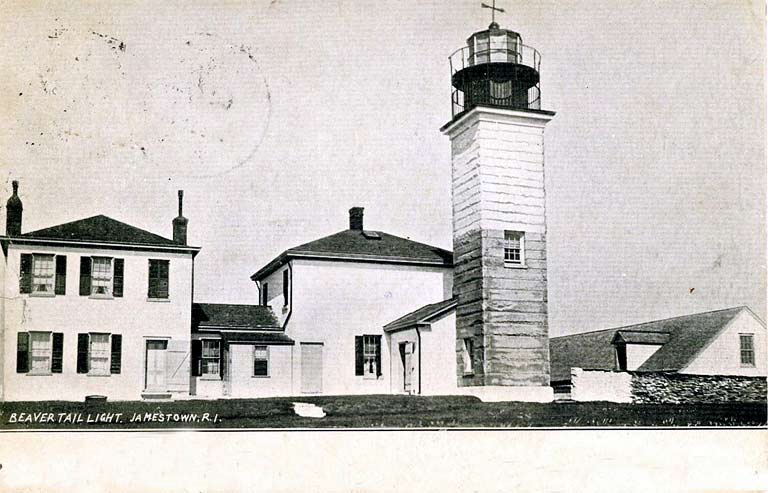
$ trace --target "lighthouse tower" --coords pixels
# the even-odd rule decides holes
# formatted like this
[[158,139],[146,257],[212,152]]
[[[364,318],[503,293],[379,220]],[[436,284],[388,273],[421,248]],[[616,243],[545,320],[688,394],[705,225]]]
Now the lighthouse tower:
[[555,112],[540,110],[540,54],[524,44],[518,33],[501,28],[493,21],[488,29],[471,34],[465,46],[450,55],[453,119],[440,130],[452,140],[452,197],[453,201],[454,295],[458,299],[456,326],[457,378],[460,391],[489,400],[551,401],[553,396],[550,383],[547,306],[546,232],[543,130]]

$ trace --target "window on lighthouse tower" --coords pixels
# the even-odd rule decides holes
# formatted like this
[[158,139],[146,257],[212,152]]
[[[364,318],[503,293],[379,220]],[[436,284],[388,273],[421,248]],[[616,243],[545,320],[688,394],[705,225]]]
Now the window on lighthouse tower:
[[524,237],[525,239],[524,232],[512,231],[505,231],[504,244],[504,258],[505,264],[518,265],[524,265],[525,260]]

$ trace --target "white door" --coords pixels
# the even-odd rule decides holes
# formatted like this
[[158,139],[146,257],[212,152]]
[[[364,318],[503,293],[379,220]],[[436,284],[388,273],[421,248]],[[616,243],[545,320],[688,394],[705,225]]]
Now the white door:
[[148,340],[146,344],[146,389],[152,391],[160,391],[164,392],[167,390],[166,379],[166,355],[167,341],[163,340]]
[[323,343],[301,343],[301,389],[302,393],[322,393],[322,378],[323,364],[322,359]]

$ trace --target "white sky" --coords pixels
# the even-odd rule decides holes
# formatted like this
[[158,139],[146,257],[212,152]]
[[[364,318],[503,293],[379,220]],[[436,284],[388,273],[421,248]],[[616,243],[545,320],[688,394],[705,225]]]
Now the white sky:
[[[156,2],[129,2],[73,7],[60,4],[5,5],[0,21],[0,180],[3,206],[13,178],[21,180],[25,232],[101,213],[170,238],[178,188],[184,189],[190,243],[204,247],[196,262],[196,302],[256,302],[258,293],[248,277],[284,249],[346,228],[349,206],[365,206],[365,226],[451,249],[450,145],[438,129],[450,119],[449,53],[462,46],[467,35],[488,25],[488,11],[479,9],[480,1],[276,1],[197,3],[198,7]],[[558,111],[545,133],[548,228],[549,305],[552,336],[743,304],[766,316],[764,5],[742,1],[498,1],[508,11],[496,19],[542,53],[543,108]]]

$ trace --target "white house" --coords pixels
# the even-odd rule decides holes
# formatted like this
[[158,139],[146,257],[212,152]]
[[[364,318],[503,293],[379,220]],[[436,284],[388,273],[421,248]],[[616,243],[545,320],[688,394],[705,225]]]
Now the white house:
[[0,392],[3,400],[80,400],[89,395],[101,395],[120,400],[189,397],[189,363],[193,262],[200,248],[186,245],[186,220],[181,213],[181,191],[179,195],[179,216],[173,222],[173,239],[168,239],[104,216],[97,216],[22,234],[22,204],[18,194],[18,183],[13,181],[13,195],[7,202],[6,235],[0,237],[2,256],[0,260],[0,349],[2,353]]
[[451,297],[453,276],[452,252],[379,231],[365,230],[363,223],[363,208],[355,207],[350,210],[349,229],[319,239],[287,250],[260,269],[251,278],[258,284],[262,304],[272,308],[286,336],[294,340],[291,394],[381,394],[390,392],[390,352],[383,328],[390,321],[421,306]]
[[683,316],[626,326],[551,338],[550,345],[552,368],[552,384],[557,394],[579,400],[625,400],[630,398],[629,391],[618,391],[630,378],[629,371],[636,375],[655,373],[733,377],[768,377],[768,355],[765,323],[746,306],[731,308]]

